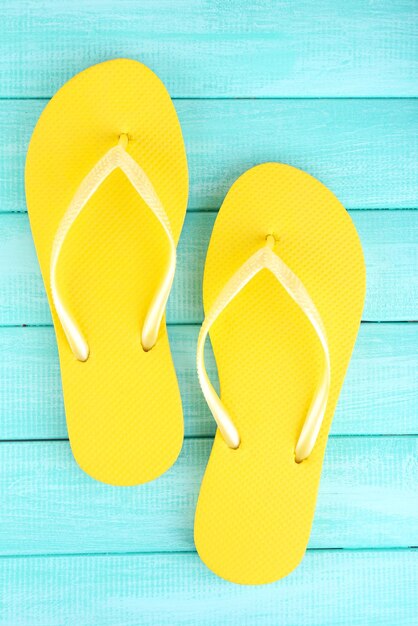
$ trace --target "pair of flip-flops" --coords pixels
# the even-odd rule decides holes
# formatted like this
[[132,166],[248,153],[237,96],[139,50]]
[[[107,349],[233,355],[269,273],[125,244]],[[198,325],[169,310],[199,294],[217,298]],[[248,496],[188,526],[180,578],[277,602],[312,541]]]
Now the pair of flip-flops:
[[[365,270],[360,242],[351,219],[336,197],[320,181],[289,165],[266,163],[250,169],[234,183],[219,211],[208,250],[203,289],[206,316],[198,341],[197,367],[202,390],[219,427],[200,492],[195,519],[195,543],[201,558],[215,573],[233,582],[256,584],[277,580],[291,571],[303,557],[310,532],[328,432],[358,330],[365,294]],[[31,139],[26,166],[26,189],[31,225],[57,336],[69,437],[76,462],[93,478],[115,485],[134,485],[157,478],[175,462],[183,441],[182,407],[165,324],[165,309],[175,272],[176,248],[185,215],[188,193],[187,161],[179,122],[166,88],[151,70],[134,60],[118,59],[89,68],[69,81],[44,109]],[[219,373],[221,397],[214,390],[204,367],[204,344],[209,331]]]

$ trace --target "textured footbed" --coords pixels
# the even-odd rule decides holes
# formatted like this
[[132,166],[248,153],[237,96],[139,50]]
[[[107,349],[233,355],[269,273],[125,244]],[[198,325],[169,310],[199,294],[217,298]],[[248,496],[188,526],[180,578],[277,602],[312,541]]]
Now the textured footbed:
[[168,469],[178,456],[183,441],[183,422],[181,402],[164,320],[156,346],[149,352],[143,352],[140,340],[141,328],[157,283],[163,275],[169,247],[160,224],[120,170],[113,172],[89,201],[75,223],[63,248],[58,269],[58,286],[89,344],[90,356],[85,363],[77,361],[71,351],[51,303],[49,272],[52,243],[60,221],[81,181],[101,157],[117,143],[122,132],[129,135],[127,151],[147,173],[168,215],[176,242],[180,234],[186,210],[188,191],[187,163],[182,135],[175,109],[163,84],[151,70],[136,61],[117,59],[94,66],[77,75],[62,87],[43,111],[32,136],[26,162],[26,193],[31,227],[54,322],[59,351],[68,432],[74,457],[82,469],[98,480],[117,485],[133,485],[154,479]]
[[331,391],[324,421],[312,455],[300,464],[295,463],[294,450],[323,366],[323,358],[319,340],[306,317],[267,269],[260,272],[228,306],[214,325],[210,333],[220,379],[221,398],[231,414],[241,436],[241,445],[237,450],[229,449],[218,431],[201,487],[195,518],[195,542],[199,555],[210,569],[227,580],[245,584],[259,584],[277,580],[291,572],[302,559],[309,539],[328,434],[337,401],[358,331],[365,294],[365,268],[360,241],[349,215],[334,195],[316,179],[297,169],[283,164],[267,163],[249,170],[235,182],[222,205],[213,230],[206,261],[203,292],[205,311],[209,309],[226,282],[251,255],[264,244],[268,234],[274,234],[277,240],[275,251],[302,280],[318,309],[326,328],[331,356]]

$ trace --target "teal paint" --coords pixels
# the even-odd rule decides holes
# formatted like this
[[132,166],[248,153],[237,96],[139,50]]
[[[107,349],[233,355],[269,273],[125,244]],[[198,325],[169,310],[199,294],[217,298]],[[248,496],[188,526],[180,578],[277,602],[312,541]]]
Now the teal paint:
[[176,625],[223,626],[337,626],[395,625],[410,626],[416,625],[418,573],[418,551],[410,550],[390,551],[332,551],[309,552],[302,563],[291,576],[274,584],[254,587],[234,585],[218,578],[207,569],[194,554],[174,555],[131,555],[28,558],[0,559],[0,594],[2,598],[1,626],[67,626],[72,623],[87,626],[170,626]]
[[[0,626],[174,626],[186,624],[196,626],[337,626],[417,626],[418,552],[409,548],[418,545],[418,384],[417,380],[418,324],[406,323],[418,319],[418,188],[418,37],[418,8],[415,0],[380,2],[317,0],[267,0],[216,2],[209,0],[112,0],[4,1],[1,6],[0,71],[0,326],[0,441],[0,469]],[[327,184],[350,210],[364,245],[369,287],[363,320],[362,327],[332,428],[308,554],[295,573],[273,585],[248,588],[226,583],[209,572],[193,552],[193,512],[214,429],[198,387],[193,367],[198,323],[202,320],[201,281],[205,254],[216,211],[233,180],[248,167],[267,160],[286,162],[306,170]],[[162,77],[175,100],[187,145],[191,179],[189,210],[180,244],[178,270],[168,309],[169,333],[183,397],[187,440],[177,464],[158,481],[136,488],[113,488],[93,481],[78,469],[71,455],[66,436],[57,354],[48,308],[25,213],[23,174],[26,148],[36,120],[47,101],[67,78],[93,63],[124,55],[144,61]],[[210,356],[210,371],[215,377],[215,364]]]
[[[0,486],[2,497],[2,514],[0,520],[0,555],[56,554],[77,553],[177,552],[194,550],[193,537],[193,518],[199,488],[212,444],[210,439],[191,439],[185,441],[180,457],[170,470],[156,481],[135,487],[117,488],[95,481],[77,467],[67,441],[0,443]],[[316,513],[309,546],[313,548],[404,548],[413,545],[418,532],[418,437],[378,437],[331,437],[327,450]]]
[[[332,435],[418,434],[418,324],[392,323],[381,324],[362,324],[332,427]],[[20,328],[0,327],[0,440],[61,439],[67,437],[57,350],[53,329],[36,327]],[[199,326],[178,325],[168,327],[170,343],[182,395],[186,437],[214,436],[215,427],[197,381],[196,373],[195,354]],[[216,381],[216,369],[212,353],[208,344],[207,367],[211,380]]]
[[0,47],[1,97],[50,97],[65,81],[85,67],[109,58],[128,56],[144,62],[161,76],[173,97],[366,97],[415,96],[418,64],[418,44],[416,34],[418,11],[415,0],[365,1],[305,0],[230,0],[226,2],[211,0],[133,0],[59,0],[43,0],[41,9],[37,0],[21,2],[7,0],[2,3],[3,30]]
[[[353,211],[351,215],[360,235],[364,251],[367,269],[367,293],[363,319],[369,321],[406,321],[418,319],[418,211]],[[0,292],[3,296],[0,302],[0,325],[37,325],[51,324],[51,318],[31,235],[27,215],[0,214]],[[202,297],[202,279],[207,247],[216,215],[208,212],[188,213],[186,218],[178,249],[178,259],[176,275],[167,310],[168,323],[201,323],[203,318]]]
[[[288,163],[307,171],[318,178],[331,189],[348,209],[401,209],[418,207],[418,100],[412,99],[208,100],[175,100],[183,131],[187,150],[190,174],[189,210],[218,209],[234,180],[249,167],[265,161],[276,161]],[[24,182],[23,174],[27,146],[34,127],[47,101],[21,100],[17,101],[0,101],[0,211],[25,211]]]

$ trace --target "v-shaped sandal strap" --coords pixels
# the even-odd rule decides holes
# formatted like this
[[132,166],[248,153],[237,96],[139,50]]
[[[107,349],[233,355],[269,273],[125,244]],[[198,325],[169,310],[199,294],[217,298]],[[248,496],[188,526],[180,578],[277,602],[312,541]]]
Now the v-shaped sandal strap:
[[268,235],[266,245],[250,257],[231,278],[226,284],[207,313],[199,334],[197,350],[197,367],[199,380],[204,396],[221,433],[228,446],[232,448],[238,448],[240,443],[240,435],[229,412],[220,399],[208,377],[204,361],[204,352],[205,342],[211,327],[226,307],[254,276],[264,269],[269,269],[289,295],[301,309],[310,322],[318,337],[323,350],[324,360],[324,365],[320,380],[316,389],[298,440],[295,447],[295,458],[297,462],[301,462],[309,456],[314,446],[321,427],[327,404],[330,386],[330,356],[327,338],[323,322],[317,309],[302,282],[296,275],[273,250],[275,242],[273,235]]
[[59,319],[73,354],[79,361],[86,361],[89,355],[89,346],[74,316],[64,303],[57,284],[57,269],[63,245],[67,239],[72,226],[86,204],[109,175],[117,168],[121,169],[137,192],[157,218],[163,229],[169,244],[169,251],[166,268],[162,280],[156,287],[155,294],[150,304],[142,330],[141,340],[144,350],[149,350],[155,345],[171,288],[175,272],[176,260],[176,247],[168,217],[158,197],[150,180],[144,171],[126,150],[128,139],[126,135],[121,135],[119,144],[109,150],[97,163],[84,178],[77,189],[59,225],[53,242],[50,267],[50,284],[53,303]]

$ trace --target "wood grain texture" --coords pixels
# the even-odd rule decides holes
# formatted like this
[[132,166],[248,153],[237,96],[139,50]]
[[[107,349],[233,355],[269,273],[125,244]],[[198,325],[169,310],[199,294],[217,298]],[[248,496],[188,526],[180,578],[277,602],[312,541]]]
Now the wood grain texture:
[[408,96],[417,94],[416,78],[418,51],[416,32],[418,14],[415,0],[364,2],[357,0],[336,3],[332,0],[272,2],[268,0],[215,2],[211,0],[153,0],[110,0],[75,2],[71,0],[44,0],[41,4],[35,0],[2,0],[2,36],[0,50],[0,97],[51,96],[62,83],[82,69],[107,58],[130,57],[140,60],[155,70],[166,83],[173,96],[187,97],[324,96]]
[[289,577],[270,585],[248,587],[231,584],[216,577],[201,563],[196,555],[130,555],[33,558],[8,558],[0,560],[1,626],[67,626],[75,624],[87,626],[170,626],[177,624],[192,626],[259,626],[367,626],[417,626],[418,550],[396,551],[308,552],[299,568]]
[[[418,208],[418,6],[415,0],[345,0],[277,0],[192,0],[2,0],[0,12],[0,214],[0,271],[0,439],[58,439],[66,437],[57,355],[50,316],[28,226],[26,212],[23,175],[26,150],[34,126],[46,102],[67,79],[92,64],[120,56],[135,58],[149,65],[163,79],[175,101],[185,137],[191,177],[189,213],[180,245],[178,270],[168,312],[172,324],[196,324],[202,320],[201,283],[206,250],[216,211],[233,181],[248,167],[267,160],[286,162],[311,172],[331,188],[352,213],[364,245],[368,274],[368,290],[364,321],[418,321],[418,213],[394,210]],[[261,587],[234,586],[212,575],[193,552],[193,519],[196,500],[215,427],[197,386],[194,363],[197,326],[170,326],[169,332],[184,401],[187,437],[184,448],[177,464],[158,481],[136,488],[114,488],[93,481],[76,467],[67,441],[24,441],[0,444],[0,626],[256,626],[418,626],[418,550],[407,549],[418,544],[418,393],[417,364],[418,323],[363,324],[337,412],[327,453],[310,548],[301,566],[284,581]],[[213,359],[209,354],[210,374],[217,379]],[[15,328],[23,324],[49,327]]]
[[[418,211],[356,211],[351,214],[360,235],[364,251],[367,270],[367,293],[363,319],[370,321],[412,321],[418,319]],[[7,214],[0,216],[0,287],[0,325],[38,325],[51,324],[51,318],[35,253],[27,216]],[[200,323],[203,318],[202,299],[201,295],[203,271],[207,248],[216,215],[211,212],[188,214],[179,243],[177,271],[167,310],[167,318],[169,323]]]
[[[197,439],[185,441],[182,452],[176,464],[158,480],[138,487],[115,488],[95,481],[82,472],[75,463],[68,442],[0,443],[0,498],[2,505],[0,520],[0,553],[4,555],[71,553],[158,552],[193,551],[193,526],[196,501],[212,440]],[[310,548],[377,548],[418,546],[418,437],[333,437],[329,443],[310,543]],[[279,484],[271,489],[281,489]]]
[[[359,336],[331,430],[333,435],[364,434],[418,434],[418,324],[362,324]],[[2,328],[0,332],[0,440],[56,439],[67,438],[56,342],[52,328]],[[186,437],[214,435],[215,425],[199,387],[197,378],[195,360],[198,326],[169,326],[170,343],[182,396]],[[217,382],[216,366],[208,344],[207,368],[212,381]]]
[[[337,100],[316,100],[191,100],[175,102],[184,134],[190,171],[190,192],[189,205],[191,209],[218,208],[229,188],[238,176],[252,166],[265,161],[285,162],[305,170],[318,178],[333,191],[347,208],[417,208],[418,202],[418,99],[361,100],[351,99]],[[0,101],[0,211],[25,211],[24,184],[24,165],[29,138],[46,101]]]

